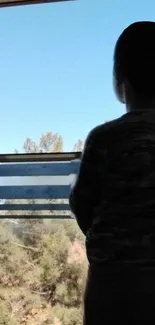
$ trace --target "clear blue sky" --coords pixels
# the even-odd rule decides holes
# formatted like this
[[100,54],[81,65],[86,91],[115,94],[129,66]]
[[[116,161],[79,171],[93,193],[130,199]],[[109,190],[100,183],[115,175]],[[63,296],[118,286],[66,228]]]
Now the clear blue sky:
[[13,152],[15,148],[22,150],[22,145],[26,136],[38,140],[41,134],[47,131],[57,132],[63,136],[65,144],[64,150],[71,150],[77,139],[84,139],[91,128],[104,121],[119,117],[124,111],[125,107],[117,102],[113,93],[112,84],[112,63],[113,49],[118,36],[126,26],[137,20],[155,20],[155,4],[153,0],[79,0],[74,2],[40,5],[10,8],[0,9],[0,104],[1,114],[0,137],[0,153]]

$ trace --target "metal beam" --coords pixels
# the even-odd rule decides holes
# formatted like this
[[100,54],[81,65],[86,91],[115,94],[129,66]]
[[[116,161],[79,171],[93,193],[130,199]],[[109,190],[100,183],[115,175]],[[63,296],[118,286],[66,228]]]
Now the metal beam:
[[42,204],[40,203],[36,204],[38,203],[30,204],[32,203],[22,204],[18,203],[16,204],[0,204],[0,211],[70,211],[70,209],[69,204],[65,203],[59,203],[61,204],[55,203],[56,204],[46,203]]
[[65,163],[60,162],[34,163],[27,163],[9,164],[11,163],[5,164],[0,164],[0,177],[26,177],[47,176],[56,176],[60,177],[63,176],[67,176],[75,174],[77,174],[79,167],[79,161],[72,161],[70,162],[63,162]]
[[0,154],[0,163],[5,163],[10,162],[8,163],[23,162],[44,162],[65,161],[69,161],[82,158],[81,157],[81,152],[69,152],[63,153],[43,153],[25,154]]
[[25,185],[27,186],[0,186],[0,198],[3,199],[28,199],[26,200],[35,199],[68,199],[70,191],[70,186],[68,185],[43,185],[39,186],[35,185],[29,186]]
[[52,3],[61,2],[76,1],[74,0],[0,0],[0,7],[8,7],[13,6],[30,5],[35,4]]
[[59,219],[61,220],[68,219],[66,220],[70,219],[74,220],[74,216],[73,218],[72,216],[67,214],[57,215],[50,214],[46,215],[32,215],[34,214],[30,215],[20,215],[14,214],[16,215],[12,214],[8,215],[4,214],[5,215],[0,215],[0,220],[4,220],[5,219],[10,220],[10,219],[14,220],[18,219],[16,220],[29,219],[57,219],[55,220]]

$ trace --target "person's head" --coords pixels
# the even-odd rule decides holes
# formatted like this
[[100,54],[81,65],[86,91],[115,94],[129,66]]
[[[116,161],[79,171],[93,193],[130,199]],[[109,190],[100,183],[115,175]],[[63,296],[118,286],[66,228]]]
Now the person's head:
[[115,91],[118,98],[122,103],[125,103],[128,109],[136,109],[140,108],[141,104],[145,102],[144,106],[148,106],[146,103],[154,103],[154,109],[155,107],[155,22],[143,21],[145,22],[137,22],[132,24],[124,30],[118,39],[115,46],[114,55],[113,78]]

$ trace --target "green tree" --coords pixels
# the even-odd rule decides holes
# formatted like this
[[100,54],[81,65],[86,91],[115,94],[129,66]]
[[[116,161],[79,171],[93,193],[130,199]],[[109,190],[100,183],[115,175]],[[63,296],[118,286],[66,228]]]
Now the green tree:
[[20,324],[15,318],[10,315],[11,313],[11,309],[9,308],[9,304],[6,302],[0,300],[0,325],[20,325]]
[[77,143],[76,142],[73,148],[73,151],[77,152],[81,152],[82,151],[84,146],[84,142],[82,140],[78,140]]
[[[47,293],[47,298],[51,303],[52,307],[56,306],[55,307],[56,314],[59,319],[62,320],[67,319],[66,315],[74,313],[78,314],[81,313],[81,308],[82,296],[84,285],[84,279],[86,275],[87,267],[86,263],[80,260],[74,261],[69,261],[69,252],[72,246],[72,244],[64,228],[60,227],[56,233],[52,234],[46,235],[44,239],[44,244],[43,253],[40,260],[40,264],[42,267],[43,272],[41,278],[41,280],[43,291]],[[79,324],[79,319],[77,316],[77,323],[74,318],[74,320],[72,320],[72,324]],[[69,319],[67,324],[65,320],[66,325],[69,325],[69,320],[71,323],[71,319]]]
[[23,148],[25,153],[38,153],[62,152],[63,150],[63,140],[61,136],[56,133],[48,132],[44,134],[43,134],[40,139],[38,144],[30,138],[28,138],[25,140]]

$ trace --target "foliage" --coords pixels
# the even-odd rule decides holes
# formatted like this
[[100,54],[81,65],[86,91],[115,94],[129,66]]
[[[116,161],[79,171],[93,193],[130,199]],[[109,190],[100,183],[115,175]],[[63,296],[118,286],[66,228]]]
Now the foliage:
[[70,307],[72,308],[64,308],[60,305],[56,305],[53,309],[54,314],[56,315],[63,325],[82,325],[82,316],[81,318],[82,312],[82,308]]
[[3,302],[1,303],[0,301],[0,325],[19,325],[19,322],[10,315],[11,311],[7,305],[8,304]]
[[[39,242],[36,249],[36,245],[29,246],[25,246],[23,241],[13,234],[11,225],[1,221],[0,230],[0,242],[0,294],[0,315],[3,320],[2,324],[13,325],[20,323],[22,318],[24,325],[37,324],[48,324],[48,321],[55,322],[59,320],[60,324],[68,325],[71,324],[76,325],[81,324],[82,318],[81,306],[82,298],[82,294],[84,286],[84,280],[87,268],[86,259],[80,259],[80,257],[74,261],[73,250],[75,243],[79,243],[84,255],[83,243],[76,239],[76,233],[73,232],[70,238],[63,224],[57,228],[56,232],[45,231],[44,220],[40,227]],[[44,322],[39,323],[42,318],[44,318]],[[10,313],[12,318],[7,318]],[[1,308],[4,310],[1,314]],[[50,220],[51,224],[54,221]]]
[[76,144],[74,145],[73,150],[73,151],[77,152],[81,152],[82,151],[84,146],[84,142],[82,140],[78,140]]
[[61,136],[56,133],[57,134],[55,134],[51,132],[48,132],[42,135],[38,144],[31,139],[32,138],[27,138],[24,143],[23,150],[24,148],[25,153],[33,153],[56,152],[61,152],[63,149],[63,140]]

